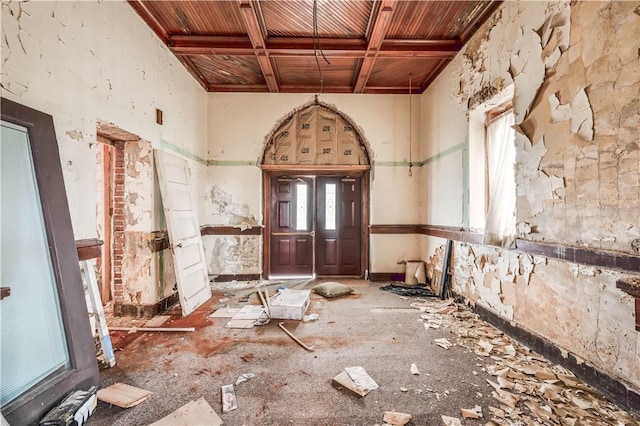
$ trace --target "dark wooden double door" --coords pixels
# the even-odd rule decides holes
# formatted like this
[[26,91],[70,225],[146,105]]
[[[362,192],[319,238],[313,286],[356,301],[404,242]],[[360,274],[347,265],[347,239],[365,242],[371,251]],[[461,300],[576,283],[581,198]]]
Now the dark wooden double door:
[[362,240],[362,206],[361,177],[327,176],[295,176],[291,177],[271,177],[270,248],[270,275],[275,276],[334,276],[343,275],[360,276],[362,272],[361,246]]

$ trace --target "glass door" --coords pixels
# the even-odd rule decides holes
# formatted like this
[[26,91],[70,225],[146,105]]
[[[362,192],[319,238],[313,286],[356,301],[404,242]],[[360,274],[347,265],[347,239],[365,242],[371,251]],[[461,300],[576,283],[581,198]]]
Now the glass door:
[[34,170],[27,129],[2,121],[0,140],[0,238],[0,285],[3,289],[3,297],[0,301],[0,334],[2,338],[0,350],[0,405],[4,405],[14,400],[26,391],[58,370],[69,368],[69,354],[60,309],[59,297],[51,261],[49,247]]

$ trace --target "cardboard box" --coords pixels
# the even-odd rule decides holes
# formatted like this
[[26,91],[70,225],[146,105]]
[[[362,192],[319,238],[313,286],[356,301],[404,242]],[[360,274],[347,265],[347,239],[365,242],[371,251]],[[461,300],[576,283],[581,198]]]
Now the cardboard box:
[[270,300],[270,316],[274,319],[287,319],[302,320],[303,317],[310,303],[310,296],[311,290],[297,290],[283,289]]

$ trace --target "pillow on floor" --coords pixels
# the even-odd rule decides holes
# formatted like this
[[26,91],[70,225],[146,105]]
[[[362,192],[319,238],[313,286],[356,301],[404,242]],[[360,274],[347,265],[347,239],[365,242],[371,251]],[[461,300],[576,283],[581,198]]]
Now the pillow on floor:
[[349,294],[353,292],[352,288],[343,284],[336,282],[325,282],[313,288],[313,292],[319,294],[324,297],[329,298],[337,297]]

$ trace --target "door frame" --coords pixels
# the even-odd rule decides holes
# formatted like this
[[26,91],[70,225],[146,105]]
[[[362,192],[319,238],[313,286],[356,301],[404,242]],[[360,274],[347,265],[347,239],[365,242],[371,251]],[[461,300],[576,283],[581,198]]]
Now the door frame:
[[61,314],[69,356],[69,368],[63,368],[51,374],[9,403],[2,407],[2,414],[10,424],[28,424],[35,423],[59,401],[61,397],[74,389],[99,386],[101,382],[92,333],[89,326],[87,305],[79,265],[78,254],[75,244],[53,119],[50,115],[6,99],[1,98],[1,119],[26,128],[29,136],[29,142],[51,259],[51,265],[56,282]]
[[[361,177],[362,216],[361,231],[361,273],[359,278],[366,278],[369,270],[369,247],[370,197],[370,165],[348,166],[314,165],[302,166],[262,165],[262,208],[263,216],[262,253],[262,279],[268,279],[270,275],[271,250],[270,246],[271,224],[270,226],[271,214],[270,208],[271,202],[271,184],[273,178],[285,176],[342,176]],[[315,261],[312,274],[315,274]]]

